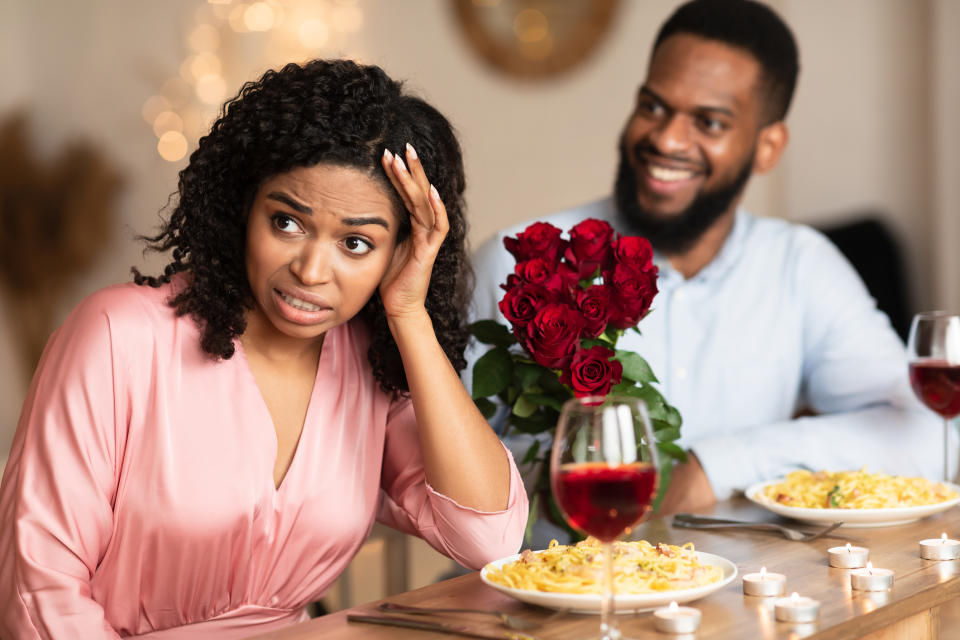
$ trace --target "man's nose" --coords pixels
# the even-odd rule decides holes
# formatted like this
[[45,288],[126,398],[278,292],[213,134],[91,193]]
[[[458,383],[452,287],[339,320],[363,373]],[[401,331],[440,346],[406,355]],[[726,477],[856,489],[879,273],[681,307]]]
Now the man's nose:
[[664,155],[682,153],[690,149],[692,138],[691,134],[692,120],[684,114],[674,113],[661,122],[659,126],[652,132],[651,141],[659,152]]
[[333,255],[330,247],[325,244],[311,244],[302,247],[300,251],[296,254],[290,264],[290,271],[306,286],[320,284],[329,280],[331,271]]

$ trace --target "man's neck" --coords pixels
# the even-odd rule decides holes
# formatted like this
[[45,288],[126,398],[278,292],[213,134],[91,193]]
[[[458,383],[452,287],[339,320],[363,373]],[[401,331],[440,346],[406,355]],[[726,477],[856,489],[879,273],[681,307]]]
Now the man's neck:
[[687,280],[693,277],[715,258],[723,246],[733,227],[736,215],[736,205],[719,218],[700,236],[692,247],[683,253],[665,254],[671,265]]

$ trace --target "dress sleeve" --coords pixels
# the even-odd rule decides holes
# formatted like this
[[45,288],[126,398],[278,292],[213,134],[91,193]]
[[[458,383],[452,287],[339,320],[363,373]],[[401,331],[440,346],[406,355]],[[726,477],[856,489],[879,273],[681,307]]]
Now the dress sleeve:
[[122,409],[115,395],[116,365],[112,349],[109,322],[102,306],[88,297],[51,337],[39,364],[24,404],[0,490],[0,603],[0,637],[23,639],[46,638],[82,638],[91,640],[120,637],[106,621],[102,606],[92,598],[91,580],[111,537],[113,520],[112,506],[117,486],[118,462],[122,457],[119,413]]
[[[413,405],[409,398],[393,403],[387,420],[383,466],[381,480],[381,498],[378,519],[386,525],[423,538],[433,547],[468,568],[478,569],[488,562],[517,552],[521,545],[528,513],[528,500],[511,453],[506,449],[511,474],[508,504],[503,511],[485,512],[463,506],[432,488],[426,481]],[[466,450],[451,455],[470,455]]]
[[878,310],[855,270],[829,241],[807,229],[802,251],[795,262],[793,276],[780,284],[795,289],[803,319],[803,400],[818,415],[765,424],[704,438],[690,444],[709,477],[717,499],[729,497],[735,489],[743,489],[756,482],[772,479],[802,467],[835,470],[868,467],[871,472],[936,478],[942,474],[942,449],[929,444],[943,442],[942,425],[916,400],[909,386],[905,348],[884,314]]

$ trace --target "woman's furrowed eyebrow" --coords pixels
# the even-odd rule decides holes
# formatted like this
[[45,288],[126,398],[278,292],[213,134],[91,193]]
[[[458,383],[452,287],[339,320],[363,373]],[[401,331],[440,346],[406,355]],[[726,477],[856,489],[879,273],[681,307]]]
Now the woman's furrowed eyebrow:
[[313,211],[310,207],[297,202],[285,194],[280,192],[271,192],[266,197],[283,203],[295,210],[303,214],[312,215]]
[[342,224],[350,226],[362,226],[372,224],[379,225],[388,230],[390,229],[389,223],[386,219],[376,216],[372,216],[370,217],[349,217],[340,219]]

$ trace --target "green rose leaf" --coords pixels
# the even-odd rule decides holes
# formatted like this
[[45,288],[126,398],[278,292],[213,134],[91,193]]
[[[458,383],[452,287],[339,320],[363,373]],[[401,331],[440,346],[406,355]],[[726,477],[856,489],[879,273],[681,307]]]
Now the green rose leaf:
[[685,462],[687,458],[687,453],[683,448],[673,442],[664,442],[662,441],[657,443],[657,448],[663,455],[673,459]]
[[521,362],[514,363],[514,373],[520,383],[522,389],[526,390],[533,386],[545,372],[545,368],[540,365]]
[[469,328],[471,333],[481,342],[486,344],[490,344],[501,347],[508,347],[516,343],[514,336],[505,326],[493,320],[480,320],[471,324]]
[[509,351],[503,347],[495,347],[482,356],[474,365],[473,374],[473,398],[482,398],[498,394],[509,386],[512,380],[513,363]]
[[556,425],[557,413],[543,410],[536,412],[530,416],[525,418],[512,414],[508,417],[511,426],[522,432],[532,434],[536,434],[551,430]]
[[527,450],[520,464],[527,464],[532,462],[535,460],[540,448],[540,441],[535,439]]
[[527,399],[540,405],[548,406],[558,411],[562,410],[562,408],[564,401],[553,396],[539,393],[529,393],[524,394]]
[[493,402],[486,398],[475,398],[474,403],[485,419],[489,420],[496,413],[497,405]]
[[634,352],[621,350],[616,350],[616,359],[622,363],[623,367],[623,376],[640,383],[653,383],[658,381],[652,370],[646,360]]
[[529,418],[539,407],[539,403],[530,397],[530,395],[523,393],[517,399],[513,406],[512,413],[522,418]]

